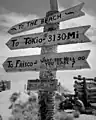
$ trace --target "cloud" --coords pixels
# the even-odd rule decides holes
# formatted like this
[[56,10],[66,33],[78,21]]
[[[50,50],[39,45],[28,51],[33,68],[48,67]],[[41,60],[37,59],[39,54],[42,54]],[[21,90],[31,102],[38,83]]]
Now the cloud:
[[1,32],[7,30],[14,25],[24,21],[27,21],[38,18],[38,16],[34,14],[30,15],[32,14],[25,14],[12,12],[4,8],[0,8],[2,10],[0,14],[0,30]]

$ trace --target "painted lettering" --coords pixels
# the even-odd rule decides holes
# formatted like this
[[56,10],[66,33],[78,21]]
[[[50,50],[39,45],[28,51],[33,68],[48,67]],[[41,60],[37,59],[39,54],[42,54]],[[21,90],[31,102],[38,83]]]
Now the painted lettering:
[[17,40],[18,39],[11,40],[12,42],[12,46],[14,47]]
[[40,44],[41,42],[42,44],[42,38],[41,38],[38,40]]
[[41,19],[41,24],[45,24],[46,23],[47,25],[48,20],[47,16],[46,18]]
[[57,19],[55,14],[54,16],[53,14],[53,20],[56,20]]
[[64,65],[67,64],[69,64],[69,57],[65,57],[63,58],[64,60]]
[[[16,60],[16,64],[15,67],[31,67],[35,64],[32,62],[27,62],[19,60]],[[36,62],[35,63],[36,65]]]
[[14,67],[17,67],[20,62],[20,60],[16,60],[16,66]]
[[68,32],[68,36],[67,39],[70,39],[70,36],[73,40],[74,39],[79,37],[79,32],[78,31],[74,32],[70,33],[72,32]]
[[16,31],[18,29],[14,28],[11,28],[11,31]]
[[52,40],[52,35],[49,35],[48,38],[48,42],[51,42]]
[[19,29],[24,29],[24,24],[22,23],[23,24],[19,24]]
[[73,14],[75,13],[73,12],[69,12],[65,13],[66,15]]
[[45,24],[46,22],[46,24],[56,20],[59,19],[61,19],[61,13],[59,13],[54,15],[41,19],[41,24]]
[[53,16],[51,16],[48,18],[48,22],[53,21]]
[[54,68],[54,67],[58,68],[56,67],[61,66],[63,65],[64,66],[69,64],[69,61],[73,68],[75,63],[76,62],[74,57],[68,57],[64,56],[66,57],[53,58],[48,58],[50,59],[47,58],[46,60],[45,56],[41,61],[41,63],[44,63],[45,65],[45,66],[50,68],[50,67]]
[[7,61],[8,63],[8,68],[12,68],[13,66],[12,61]]
[[45,21],[46,25],[48,22],[48,18],[46,16]]
[[76,38],[79,38],[79,31],[76,31]]
[[62,33],[62,40],[65,40],[67,36],[66,35],[65,33]]
[[58,42],[61,38],[61,34],[59,34],[61,33],[57,34],[57,40]]
[[33,38],[31,37],[27,37],[23,39],[25,39],[25,45],[31,44],[42,43],[45,39],[46,38],[41,38],[35,37]]
[[70,58],[72,57],[68,58],[70,59],[71,62],[72,60],[72,67],[74,67],[75,62],[75,58],[74,57]]
[[57,15],[57,19],[61,19],[62,15],[61,17],[61,13],[58,13]]
[[77,58],[79,59],[77,60],[85,60],[85,56],[81,56]]
[[27,22],[27,26],[30,27],[37,25],[38,20],[36,20],[38,19]]
[[68,36],[67,39],[71,39],[69,38],[71,37],[75,39],[75,32],[70,33],[72,32],[68,32]]
[[32,44],[36,43],[35,38],[28,37],[23,39],[25,39],[25,45],[30,44]]
[[41,19],[41,24],[42,24],[46,23],[43,21],[46,19],[42,18],[44,19]]

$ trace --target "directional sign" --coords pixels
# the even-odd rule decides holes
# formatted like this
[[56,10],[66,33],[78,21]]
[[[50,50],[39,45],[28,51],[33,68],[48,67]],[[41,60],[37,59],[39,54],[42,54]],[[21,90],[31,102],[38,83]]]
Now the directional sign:
[[74,18],[75,18],[85,15],[84,12],[81,11],[82,7],[83,7],[84,3],[82,3],[78,5],[73,7],[57,13],[48,17],[46,17],[42,18],[29,21],[26,21],[18,24],[12,27],[11,28],[8,32],[8,33],[13,34],[19,33],[25,31],[30,30],[34,28],[45,26],[46,24],[55,23],[67,20]]
[[27,83],[27,90],[38,90],[40,82],[41,81],[37,79],[35,80],[28,80]]
[[47,81],[49,80],[41,80],[35,79],[37,80],[28,80],[27,85],[27,90],[36,90],[40,89],[49,90],[47,91],[52,90],[50,91],[54,90],[57,90],[57,80],[55,79]]
[[82,81],[75,81],[75,84],[83,86],[84,84],[84,82]]
[[96,82],[92,82],[94,81],[90,82],[87,82],[87,87],[89,88],[96,87]]
[[83,89],[84,87],[80,85],[76,84],[73,86],[77,89]]
[[94,99],[93,100],[95,99],[96,102],[96,93],[95,96],[91,96],[87,99],[92,99],[90,100]]
[[90,68],[90,67],[87,62],[86,60],[90,52],[90,50],[84,50],[86,51],[81,51],[69,52],[59,53],[55,53],[40,55],[25,56],[17,57],[10,57],[4,62],[3,66],[6,72],[10,72],[23,71],[42,71],[49,70],[47,71],[52,70],[54,71],[59,70],[73,70],[86,68]]
[[87,92],[88,98],[90,98],[91,96],[91,98],[95,96],[96,98],[96,91],[94,92]]
[[40,87],[40,89],[49,90],[47,91],[57,90],[58,86],[57,88],[57,80],[55,79],[51,80],[41,80]]
[[88,99],[87,102],[92,103],[96,103],[96,99]]
[[61,45],[66,44],[79,43],[90,42],[90,41],[84,34],[88,29],[91,26],[89,25],[87,26],[83,26],[71,28],[54,31],[41,33],[30,34],[28,35],[19,36],[11,38],[6,44],[11,50],[18,49],[30,48],[46,46],[53,45]]

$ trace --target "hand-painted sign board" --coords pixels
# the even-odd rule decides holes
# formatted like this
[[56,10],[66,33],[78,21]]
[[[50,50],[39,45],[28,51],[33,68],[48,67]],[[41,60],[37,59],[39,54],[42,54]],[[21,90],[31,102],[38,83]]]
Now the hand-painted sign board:
[[47,80],[40,80],[36,79],[38,80],[28,80],[27,85],[27,90],[35,90],[42,89],[50,91],[49,90],[51,91],[54,90],[57,90],[57,80],[55,79],[49,81]]
[[10,31],[9,29],[8,33],[13,34],[19,33],[22,32],[33,29],[39,27],[45,26],[46,24],[55,23],[56,23],[67,20],[74,18],[75,18],[85,15],[84,12],[81,11],[82,7],[83,7],[84,3],[82,3],[78,5],[65,10],[54,14],[55,15],[50,15],[52,16],[42,18],[29,21],[26,21],[18,24],[10,28]]
[[85,50],[81,51],[68,52],[60,53],[53,53],[55,54],[51,53],[49,56],[49,54],[39,55],[26,56],[16,57],[9,57],[3,64],[3,66],[6,72],[14,72],[18,71],[16,72],[23,71],[46,71],[53,70],[51,71],[62,70],[73,70],[86,68],[90,68],[90,67],[86,60],[90,52],[90,50]]
[[90,42],[90,41],[84,34],[88,29],[91,26],[89,25],[85,26],[75,27],[73,28],[63,29],[55,31],[40,33],[31,34],[27,35],[19,36],[11,38],[6,44],[11,50],[18,49],[30,48],[39,47],[45,46],[58,45],[70,44],[75,43],[81,43]]

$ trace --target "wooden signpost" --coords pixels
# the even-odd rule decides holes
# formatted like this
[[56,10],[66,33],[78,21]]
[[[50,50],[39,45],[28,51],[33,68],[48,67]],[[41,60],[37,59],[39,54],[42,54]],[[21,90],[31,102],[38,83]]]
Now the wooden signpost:
[[83,26],[71,28],[58,30],[56,31],[57,30],[47,32],[32,34],[19,36],[11,38],[6,44],[11,50],[20,49],[28,48],[41,47],[45,46],[60,45],[69,44],[76,43],[80,43],[91,42],[88,38],[88,37],[83,34],[90,28],[90,25],[86,25],[88,26]]
[[[11,50],[29,48],[37,47],[41,47],[41,55],[23,56],[13,57],[9,57],[3,64],[3,66],[6,72],[11,72],[36,71],[40,71],[39,75],[40,81],[40,82],[35,80],[32,84],[29,81],[29,85],[30,87],[30,83],[32,88],[29,87],[29,89],[39,89],[39,98],[38,96],[39,101],[38,104],[40,104],[39,115],[41,120],[52,120],[55,118],[53,117],[54,111],[54,95],[57,88],[56,88],[57,83],[56,78],[56,71],[59,70],[67,70],[86,69],[90,68],[90,67],[86,60],[90,52],[90,50],[77,51],[71,52],[57,53],[57,45],[63,45],[68,44],[79,43],[90,42],[90,40],[83,34],[89,29],[90,25],[71,28],[59,30],[59,23],[70,19],[79,17],[85,15],[81,10],[84,4],[85,3],[82,3],[78,5],[60,12],[58,10],[58,5],[57,0],[50,0],[50,9],[51,10],[46,13],[46,17],[29,21],[26,21],[18,24],[10,28],[11,29],[7,32],[13,35],[14,34],[34,29],[35,28],[44,26],[44,31],[43,33],[39,33],[21,36],[13,37],[9,40],[6,44]],[[54,82],[54,89],[52,89],[52,86]],[[47,101],[47,102],[44,101],[48,100]]]
[[51,22],[51,24],[67,20],[74,18],[81,17],[79,16],[84,16],[85,15],[84,12],[81,11],[82,7],[83,7],[84,3],[82,3],[78,5],[63,11],[56,13],[55,14],[48,17],[46,17],[42,18],[29,21],[26,21],[18,24],[10,28],[10,30],[8,31],[10,34],[14,34],[26,31],[39,27],[45,26],[46,24],[50,24]]

